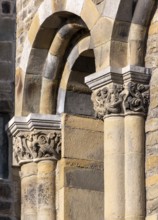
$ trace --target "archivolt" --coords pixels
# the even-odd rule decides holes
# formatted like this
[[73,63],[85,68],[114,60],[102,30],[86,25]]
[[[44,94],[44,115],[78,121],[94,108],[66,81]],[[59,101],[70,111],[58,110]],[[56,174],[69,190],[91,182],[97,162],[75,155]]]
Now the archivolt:
[[[85,36],[94,25],[99,18],[99,14],[93,2],[85,0],[77,0],[73,1],[67,0],[55,1],[45,0],[40,7],[33,20],[25,43],[25,47],[23,53],[20,65],[20,71],[18,68],[17,81],[18,81],[16,89],[16,106],[19,106],[16,110],[16,115],[26,115],[30,112],[40,112],[40,101],[44,98],[45,94],[44,89],[45,86],[44,79],[49,80],[50,76],[54,78],[47,83],[47,91],[49,89],[51,96],[55,86],[53,88],[52,85],[49,86],[48,84],[59,84],[54,81],[58,78],[60,81],[60,77],[55,77],[57,74],[59,68],[63,62],[61,62],[59,67],[59,60],[63,59],[63,53],[67,50],[67,46],[71,47],[70,42],[72,39]],[[90,10],[93,12],[93,16],[91,18],[89,15]],[[41,83],[42,85],[43,92],[41,93]],[[78,32],[78,36],[74,35]],[[39,94],[43,94],[42,98]],[[53,113],[53,105],[51,111]],[[43,80],[41,79],[43,74]],[[64,53],[64,57],[66,56]],[[52,73],[53,70],[53,76]],[[48,95],[47,98],[48,101]]]
[[[105,0],[104,10],[99,14],[94,3],[90,0],[62,0],[58,1],[50,0],[45,0],[40,7],[34,18],[26,40],[20,66],[20,70],[18,69],[16,93],[16,106],[18,106],[18,110],[16,110],[16,114],[25,115],[30,112],[55,113],[56,105],[54,101],[50,104],[51,100],[57,100],[57,92],[61,77],[66,61],[68,55],[70,51],[75,45],[78,40],[88,35],[90,36],[90,43],[95,55],[96,70],[102,69],[108,66],[119,67],[123,67],[130,64],[133,65],[143,65],[144,61],[144,56],[146,41],[147,31],[156,0],[140,0],[136,1],[130,0],[117,0],[113,1],[109,0]],[[43,109],[43,103],[45,103],[45,107]],[[32,105],[29,103],[35,103]]]

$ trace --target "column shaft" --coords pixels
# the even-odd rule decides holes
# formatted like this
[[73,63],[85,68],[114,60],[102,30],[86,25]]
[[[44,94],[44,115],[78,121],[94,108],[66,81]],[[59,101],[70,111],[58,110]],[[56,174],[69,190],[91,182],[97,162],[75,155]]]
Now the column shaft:
[[22,201],[21,209],[21,219],[24,220],[37,220],[37,205],[36,201],[37,197],[36,191],[37,183],[37,164],[35,163],[29,163],[21,166],[21,203]]
[[126,220],[144,220],[145,218],[145,182],[144,169],[145,171],[144,164],[145,164],[144,159],[144,117],[140,115],[129,115],[125,116],[125,197],[126,205],[125,203],[126,209],[125,214]]
[[38,199],[38,220],[55,220],[56,218],[55,199],[55,177],[56,161],[46,160],[47,161],[42,161],[38,163],[38,175],[37,179],[38,183],[37,189]]
[[104,207],[105,205],[104,212],[105,220],[112,220],[114,219],[119,220],[123,220],[124,218],[125,209],[124,204],[124,196],[125,198],[124,191],[124,117],[117,115],[113,117],[111,116],[104,119],[104,174],[104,195],[105,193],[104,200]]

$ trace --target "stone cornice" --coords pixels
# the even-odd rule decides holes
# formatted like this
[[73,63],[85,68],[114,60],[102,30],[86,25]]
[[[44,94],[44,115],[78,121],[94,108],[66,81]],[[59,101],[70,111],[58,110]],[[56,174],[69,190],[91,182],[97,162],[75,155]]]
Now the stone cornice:
[[6,129],[8,130],[8,134],[14,136],[18,133],[22,131],[33,131],[34,129],[41,130],[60,130],[61,128],[61,117],[57,115],[48,115],[34,114],[30,113],[27,117],[18,116],[14,116],[9,122]]
[[90,76],[85,77],[85,82],[91,90],[94,90],[102,87],[107,85],[111,83],[116,83],[123,84],[122,69],[118,68],[109,67],[100,71],[89,75]]

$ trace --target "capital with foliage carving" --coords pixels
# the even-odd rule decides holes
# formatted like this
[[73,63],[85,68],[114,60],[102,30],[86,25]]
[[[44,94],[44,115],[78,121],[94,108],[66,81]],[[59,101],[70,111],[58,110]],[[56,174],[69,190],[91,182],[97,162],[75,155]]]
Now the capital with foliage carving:
[[60,132],[56,131],[52,132],[40,132],[42,131],[37,132],[33,132],[27,133],[23,133],[13,137],[13,150],[14,156],[18,164],[19,163],[25,162],[31,160],[37,161],[35,160],[48,159],[52,159],[56,160],[60,159],[61,145],[61,136]]
[[122,113],[123,110],[122,105],[123,97],[121,93],[123,90],[123,86],[118,84],[114,84],[109,87],[103,87],[103,88],[96,91],[93,91],[91,100],[92,99],[96,116],[97,117],[101,119],[106,115],[111,114],[115,114]]
[[96,117],[102,119],[108,115],[119,114],[127,114],[131,113],[138,114],[146,114],[148,110],[149,102],[149,85],[150,75],[147,69],[140,67],[136,67],[131,66],[121,69],[117,69],[109,68],[105,70],[98,73],[93,74],[89,76],[85,80],[87,84],[92,90],[92,95],[91,97],[93,104]]
[[60,124],[60,120],[59,116],[41,115],[32,114],[27,117],[14,117],[9,123],[8,129],[11,137],[12,137],[13,153],[13,165],[21,165],[21,164],[30,162],[34,161],[34,162],[42,160],[59,160],[61,156],[61,137]]

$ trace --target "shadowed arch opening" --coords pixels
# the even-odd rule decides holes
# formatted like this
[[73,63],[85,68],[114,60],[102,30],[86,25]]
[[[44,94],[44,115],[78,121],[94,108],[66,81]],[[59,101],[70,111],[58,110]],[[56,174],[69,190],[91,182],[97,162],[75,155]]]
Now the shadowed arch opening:
[[62,88],[60,88],[60,93],[64,94],[58,99],[59,103],[58,104],[57,113],[61,113],[63,112],[76,115],[79,115],[94,116],[94,112],[92,103],[91,98],[91,91],[88,87],[84,82],[84,78],[90,74],[95,72],[96,70],[94,53],[92,49],[90,49],[81,53],[74,63],[71,69],[70,70],[69,77],[66,88],[66,91],[62,90]]

